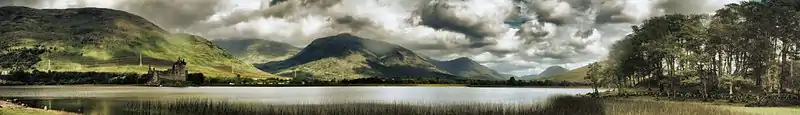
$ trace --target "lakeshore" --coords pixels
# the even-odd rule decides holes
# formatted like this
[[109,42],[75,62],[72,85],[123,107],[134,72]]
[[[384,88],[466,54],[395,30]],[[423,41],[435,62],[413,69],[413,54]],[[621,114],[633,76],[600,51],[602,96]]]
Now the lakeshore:
[[[712,108],[735,112],[735,113],[743,115],[796,115],[800,114],[800,106],[774,107],[747,107],[742,103],[730,103],[722,101],[712,101],[708,102],[691,100],[687,101],[661,100],[656,100],[655,97],[647,96],[634,96],[632,97],[607,97],[603,100],[611,100],[605,102],[613,102],[611,103],[606,103],[620,108],[621,109],[626,108],[635,110],[619,110],[609,109],[615,111],[639,111],[637,109],[651,108],[645,113],[658,113],[665,114],[674,113],[675,108],[685,109],[695,111],[700,111],[696,109],[692,110],[692,108]],[[628,115],[638,115],[643,113],[632,114],[625,114]],[[681,115],[689,114],[687,113],[681,113]],[[654,109],[656,108],[662,108],[660,109]],[[645,112],[644,110],[639,112]],[[697,115],[703,115],[702,113]]]
[[29,107],[13,103],[8,101],[2,100],[0,100],[0,115],[78,115],[75,113],[66,112],[64,111],[50,110],[39,108]]

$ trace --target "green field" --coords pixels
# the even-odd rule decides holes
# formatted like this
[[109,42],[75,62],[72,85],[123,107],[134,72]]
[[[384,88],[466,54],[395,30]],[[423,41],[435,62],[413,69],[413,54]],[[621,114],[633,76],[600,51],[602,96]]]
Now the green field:
[[800,107],[751,107],[731,106],[725,106],[725,108],[730,109],[736,111],[758,115],[796,115],[800,114]]

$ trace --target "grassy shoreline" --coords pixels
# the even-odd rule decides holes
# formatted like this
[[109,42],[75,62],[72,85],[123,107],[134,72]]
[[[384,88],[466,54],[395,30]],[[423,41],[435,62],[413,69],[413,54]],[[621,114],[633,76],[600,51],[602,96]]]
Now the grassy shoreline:
[[465,85],[468,87],[495,87],[512,88],[587,88],[587,89],[592,87],[588,86],[520,86],[502,85]]
[[[479,85],[457,84],[247,84],[241,85],[219,84],[210,84],[212,85],[189,86],[185,87],[342,87],[346,87],[353,86],[351,87],[372,86],[408,86],[413,87],[417,86],[424,87],[464,87],[487,88],[592,88],[587,86],[522,86],[500,85]],[[81,84],[59,85],[12,85],[6,84],[4,85],[0,84],[0,86],[133,86],[152,87],[156,87],[150,85],[128,84]]]
[[545,101],[538,103],[497,104],[487,103],[465,103],[443,104],[427,104],[408,102],[378,103],[362,103],[358,102],[350,103],[297,104],[269,104],[254,102],[239,102],[204,100],[171,100],[167,101],[151,100],[118,100],[118,102],[109,102],[104,108],[127,108],[125,109],[115,109],[99,111],[87,110],[85,114],[186,114],[207,115],[228,114],[232,115],[245,114],[286,115],[301,115],[312,114],[335,115],[345,114],[358,115],[405,115],[426,114],[459,115],[751,115],[751,114],[731,109],[721,106],[711,106],[694,103],[676,103],[657,101],[623,100],[574,96],[555,96]]
[[76,113],[72,113],[63,111],[51,110],[42,109],[38,108],[28,107],[21,105],[16,104],[6,101],[0,100],[0,115],[77,115]]
[[213,84],[211,85],[203,85],[201,86],[210,87],[216,87],[220,86],[225,87],[318,87],[335,86],[333,87],[340,86],[436,86],[449,87],[454,86],[463,87],[468,85],[462,84],[251,84],[239,85],[219,84]]
[[648,96],[632,96],[630,97],[611,97],[606,99],[617,100],[622,100],[640,102],[654,102],[668,104],[687,105],[685,104],[695,105],[699,105],[711,107],[721,108],[743,113],[747,114],[758,115],[796,115],[800,114],[800,106],[788,107],[745,107],[745,104],[741,103],[730,103],[722,101],[721,100],[708,102],[696,100],[678,101],[661,99],[663,100],[655,100],[656,97]]

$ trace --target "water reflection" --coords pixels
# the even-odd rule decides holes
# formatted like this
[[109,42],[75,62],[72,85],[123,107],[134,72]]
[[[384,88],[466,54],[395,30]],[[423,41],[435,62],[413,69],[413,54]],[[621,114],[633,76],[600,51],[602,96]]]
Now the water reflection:
[[256,103],[262,104],[293,105],[333,104],[350,103],[383,103],[390,104],[399,103],[419,105],[442,104],[457,104],[470,103],[518,105],[523,104],[532,104],[545,99],[549,96],[561,94],[571,95],[591,92],[591,89],[558,88],[480,88],[458,87],[198,87],[176,88],[140,87],[107,87],[43,86],[17,86],[13,87],[0,87],[0,97],[18,99],[25,103],[42,108],[46,106],[52,109],[70,111],[89,114],[105,114],[126,113],[148,109],[175,106],[174,103],[182,106],[189,105],[194,106],[198,105],[207,106],[215,104]]

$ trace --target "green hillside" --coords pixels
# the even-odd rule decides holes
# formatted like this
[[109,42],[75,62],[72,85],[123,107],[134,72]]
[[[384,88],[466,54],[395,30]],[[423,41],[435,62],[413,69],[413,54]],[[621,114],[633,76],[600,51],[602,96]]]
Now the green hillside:
[[520,76],[520,77],[516,79],[525,80],[533,80],[541,78],[537,75],[539,74],[533,74],[531,75]]
[[588,70],[588,66],[585,66],[572,70],[556,75],[553,76],[540,78],[539,80],[547,80],[560,81],[579,82],[586,82],[585,77],[586,77],[586,73]]
[[212,40],[213,43],[232,54],[235,57],[248,63],[263,63],[273,61],[278,61],[286,59],[294,55],[301,50],[301,49],[285,43],[280,42],[261,39],[256,39],[250,38],[246,39],[238,38],[230,38],[228,39],[224,39]]
[[549,77],[561,74],[563,74],[571,70],[569,70],[560,66],[550,66],[540,73],[538,74],[526,75],[519,78],[519,79],[524,80],[535,80]]
[[439,69],[426,58],[400,46],[380,41],[362,38],[346,33],[328,37],[320,38],[315,40],[297,54],[288,59],[281,61],[262,64],[258,64],[257,67],[263,70],[277,74],[282,76],[323,79],[350,79],[374,77],[402,78],[405,77],[428,77],[454,79],[461,79],[445,71]]
[[559,66],[551,66],[547,68],[542,72],[540,73],[536,76],[542,78],[549,77],[566,73],[566,72],[571,71],[563,67]]
[[437,61],[433,60],[433,62],[436,66],[438,68],[458,76],[464,77],[468,79],[494,80],[505,80],[509,78],[509,75],[504,75],[478,63],[473,60],[468,58],[463,57],[452,60],[448,61]]
[[179,58],[186,58],[190,72],[200,72],[210,76],[235,76],[232,72],[251,77],[276,77],[267,73],[260,71],[246,63],[231,56],[204,38],[186,34],[174,34],[166,31],[138,16],[125,12],[116,10],[95,8],[61,9],[35,9],[24,7],[11,6],[7,7],[0,7],[0,57],[0,67],[6,70],[12,69],[66,71],[128,72],[145,73],[149,65],[163,70]]

